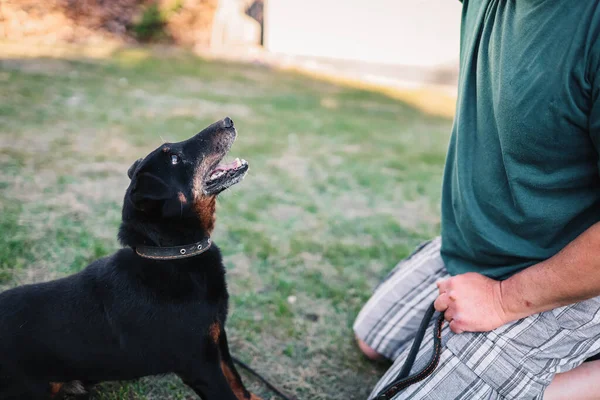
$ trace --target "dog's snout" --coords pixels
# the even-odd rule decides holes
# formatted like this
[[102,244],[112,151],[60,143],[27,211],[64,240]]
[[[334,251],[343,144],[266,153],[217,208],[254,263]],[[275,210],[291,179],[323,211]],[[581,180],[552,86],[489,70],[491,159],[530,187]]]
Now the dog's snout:
[[225,117],[223,120],[223,127],[226,128],[233,128],[234,126],[233,120],[230,118],[229,117]]

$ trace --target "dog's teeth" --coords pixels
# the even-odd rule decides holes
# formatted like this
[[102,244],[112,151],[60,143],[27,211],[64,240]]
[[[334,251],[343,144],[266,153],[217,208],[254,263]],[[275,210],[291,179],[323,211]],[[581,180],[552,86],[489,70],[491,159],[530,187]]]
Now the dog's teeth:
[[217,172],[213,172],[210,176],[210,179],[215,179],[221,176],[225,172],[221,171],[215,171]]
[[224,171],[218,171],[211,175],[212,180],[213,179],[215,179],[223,175],[224,173]]

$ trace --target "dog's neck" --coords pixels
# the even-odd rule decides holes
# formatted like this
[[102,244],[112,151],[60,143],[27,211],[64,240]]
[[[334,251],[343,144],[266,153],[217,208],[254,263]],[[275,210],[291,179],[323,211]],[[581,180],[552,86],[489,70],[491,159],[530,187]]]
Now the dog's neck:
[[167,247],[184,245],[198,242],[207,238],[210,234],[204,230],[199,222],[193,218],[174,221],[155,223],[151,221],[140,222],[140,220],[136,220],[135,223],[125,220],[121,224],[119,231],[119,240],[122,245],[134,248],[140,246],[146,246]]

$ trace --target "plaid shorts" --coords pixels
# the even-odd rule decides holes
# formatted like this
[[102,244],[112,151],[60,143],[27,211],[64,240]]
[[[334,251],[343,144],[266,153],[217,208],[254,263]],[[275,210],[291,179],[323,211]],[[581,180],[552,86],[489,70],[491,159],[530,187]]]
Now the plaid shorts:
[[[544,391],[556,374],[573,369],[600,351],[600,296],[585,301],[538,314],[510,323],[490,332],[453,334],[446,323],[442,334],[443,349],[439,365],[431,376],[399,393],[394,399],[428,399],[432,400],[465,399],[542,399]],[[401,369],[424,313],[437,296],[436,282],[449,277],[440,254],[440,237],[422,245],[408,258],[400,262],[376,289],[373,295],[358,315],[354,325],[355,334],[374,350],[394,362],[375,387],[369,398],[373,398],[381,389],[395,378]],[[411,373],[422,369],[432,354],[433,336],[431,323]]]

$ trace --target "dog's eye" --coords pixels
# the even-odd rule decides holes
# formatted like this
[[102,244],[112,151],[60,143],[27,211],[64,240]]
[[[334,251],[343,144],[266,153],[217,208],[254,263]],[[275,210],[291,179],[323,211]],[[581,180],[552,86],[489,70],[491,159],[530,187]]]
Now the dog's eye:
[[175,154],[171,154],[171,163],[174,165],[178,164],[180,162],[180,158],[179,156]]

